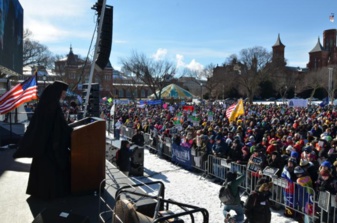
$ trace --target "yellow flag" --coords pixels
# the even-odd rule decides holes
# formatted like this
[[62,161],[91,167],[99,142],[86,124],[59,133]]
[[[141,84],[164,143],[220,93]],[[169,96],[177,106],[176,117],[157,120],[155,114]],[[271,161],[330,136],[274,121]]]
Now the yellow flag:
[[232,112],[229,118],[229,122],[232,122],[236,120],[239,116],[244,114],[245,113],[244,110],[243,100],[241,99],[239,99],[238,104],[237,102],[236,106]]

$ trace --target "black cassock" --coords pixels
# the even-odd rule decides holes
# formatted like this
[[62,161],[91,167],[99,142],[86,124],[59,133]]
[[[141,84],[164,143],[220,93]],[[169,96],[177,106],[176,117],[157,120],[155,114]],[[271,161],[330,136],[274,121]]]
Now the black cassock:
[[68,126],[61,108],[59,101],[62,91],[65,87],[63,83],[55,82],[45,89],[40,99],[38,106],[22,139],[19,144],[19,148],[13,155],[14,158],[27,157],[33,157],[27,189],[27,193],[38,198],[48,200],[69,195],[70,193],[70,141],[72,128]]

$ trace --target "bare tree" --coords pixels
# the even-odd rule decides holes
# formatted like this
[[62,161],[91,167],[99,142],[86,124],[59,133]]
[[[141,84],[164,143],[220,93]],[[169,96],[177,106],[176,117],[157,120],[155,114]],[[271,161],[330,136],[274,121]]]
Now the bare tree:
[[[289,90],[294,88],[294,87],[296,83],[296,75],[292,73],[287,73],[285,69],[281,69],[275,70],[275,72],[273,74],[269,75],[269,79],[272,84],[273,89],[283,98],[286,98],[286,95]],[[285,66],[281,67],[284,68],[284,67]]]
[[48,47],[38,42],[31,39],[32,33],[30,30],[26,29],[24,32],[23,37],[23,66],[43,66],[47,68],[51,68],[53,65],[54,60],[51,53],[48,49]]
[[235,78],[235,82],[240,86],[239,90],[243,95],[247,95],[251,103],[255,95],[259,90],[259,84],[267,79],[269,74],[273,71],[273,67],[269,66],[272,56],[270,52],[267,52],[267,50],[261,47],[252,47],[254,48],[243,49],[240,53],[240,57],[238,60],[237,64],[233,64],[233,68],[237,69],[237,74]]
[[327,87],[327,84],[325,84],[325,79],[327,82],[327,78],[324,77],[329,75],[325,74],[325,73],[327,70],[326,68],[322,68],[320,69],[311,71],[305,74],[301,83],[297,88],[299,92],[301,92],[307,90],[311,90],[310,98],[312,98],[314,95],[317,89],[321,88],[325,88],[326,85]]
[[[326,90],[326,93],[327,91],[329,97],[331,97],[329,100],[332,102],[334,99],[334,94],[337,88],[337,78],[336,76],[337,66],[330,66],[330,68],[326,67],[324,67],[316,71],[317,72],[316,77],[316,79],[319,79],[321,85],[319,86]],[[331,77],[331,81],[329,78],[329,69],[332,69]],[[329,85],[331,85],[331,90],[329,86]],[[331,92],[328,91],[330,90]],[[314,82],[313,80],[312,82]]]
[[133,52],[130,58],[121,59],[121,63],[124,71],[127,71],[133,74],[140,80],[149,87],[149,88],[154,94],[156,99],[161,99],[162,90],[167,82],[164,80],[168,77],[174,77],[176,70],[174,66],[171,62],[164,60],[155,60],[144,55],[145,54],[140,54],[136,52]]

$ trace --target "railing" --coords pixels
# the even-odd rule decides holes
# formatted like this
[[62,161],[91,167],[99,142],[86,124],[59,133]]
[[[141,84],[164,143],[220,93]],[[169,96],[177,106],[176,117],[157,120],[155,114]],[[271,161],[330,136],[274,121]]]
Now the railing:
[[[191,168],[201,171],[202,176],[215,178],[224,181],[228,172],[233,171],[244,173],[246,176],[246,180],[240,184],[240,186],[244,193],[248,194],[252,191],[254,191],[258,180],[262,177],[269,177],[273,184],[271,200],[274,206],[283,207],[288,214],[292,213],[294,217],[296,216],[301,216],[306,219],[307,222],[313,222],[319,219],[321,223],[323,218],[327,222],[337,222],[337,213],[336,195],[332,195],[329,193],[320,192],[318,195],[313,188],[307,187],[303,187],[296,183],[289,184],[286,179],[281,178],[276,175],[270,174],[266,171],[262,170],[258,172],[255,172],[251,170],[244,165],[233,162],[229,162],[224,158],[206,154],[196,148],[189,148],[189,156]],[[154,153],[161,157],[169,160],[173,162],[177,165],[181,165],[180,162],[173,161],[172,156],[174,157],[177,154],[173,154],[174,148],[170,138],[153,137],[150,133],[144,133],[145,147]],[[121,136],[127,139],[131,139],[133,134],[136,132],[131,128],[123,127]],[[318,217],[317,213],[320,213]]]

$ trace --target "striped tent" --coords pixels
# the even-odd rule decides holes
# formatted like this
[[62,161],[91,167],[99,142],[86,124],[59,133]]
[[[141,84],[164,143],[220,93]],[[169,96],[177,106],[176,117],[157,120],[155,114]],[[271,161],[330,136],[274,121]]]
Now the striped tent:
[[[168,99],[172,98],[177,99],[194,98],[195,96],[188,91],[182,88],[175,84],[170,84],[162,89],[161,99]],[[156,96],[153,94],[148,97],[153,98]],[[157,91],[157,94],[159,94],[159,91]]]

